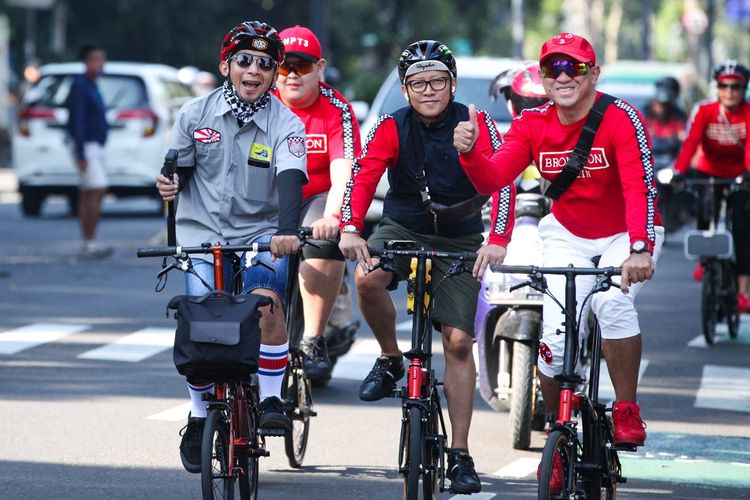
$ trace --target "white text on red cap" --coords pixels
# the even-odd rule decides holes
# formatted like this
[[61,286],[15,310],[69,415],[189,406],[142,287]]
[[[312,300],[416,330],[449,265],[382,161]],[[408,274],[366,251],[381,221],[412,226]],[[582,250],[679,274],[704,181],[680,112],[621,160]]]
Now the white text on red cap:
[[284,38],[283,41],[284,45],[299,45],[305,47],[309,47],[309,43],[308,39],[296,37],[291,37],[287,38]]

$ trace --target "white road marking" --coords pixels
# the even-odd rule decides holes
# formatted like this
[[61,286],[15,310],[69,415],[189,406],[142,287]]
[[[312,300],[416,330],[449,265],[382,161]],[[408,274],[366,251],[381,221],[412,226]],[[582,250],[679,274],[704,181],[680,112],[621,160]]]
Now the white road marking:
[[83,359],[90,359],[129,362],[138,362],[144,359],[157,354],[172,347],[174,342],[174,329],[166,328],[145,328],[125,336],[112,343],[81,353],[77,357]]
[[705,408],[715,410],[726,410],[740,412],[750,412],[750,368],[709,365],[704,365],[700,388],[696,395],[694,407]]
[[186,402],[148,417],[148,419],[161,421],[174,422],[185,420],[191,409],[191,402]]
[[[729,337],[727,323],[721,323],[716,325],[716,334],[715,343],[736,343],[746,345],[750,345],[750,314],[740,314],[740,323],[738,337],[733,339]],[[698,335],[688,342],[686,346],[690,347],[705,348],[709,347],[703,335]]]
[[519,458],[492,474],[492,476],[504,479],[522,479],[535,477],[536,471],[540,461],[540,457],[533,458],[531,457],[526,457],[522,458]]
[[35,323],[26,326],[0,333],[0,354],[15,354],[21,351],[43,344],[55,341],[74,333],[80,332],[89,328],[87,325],[63,324],[43,323]]

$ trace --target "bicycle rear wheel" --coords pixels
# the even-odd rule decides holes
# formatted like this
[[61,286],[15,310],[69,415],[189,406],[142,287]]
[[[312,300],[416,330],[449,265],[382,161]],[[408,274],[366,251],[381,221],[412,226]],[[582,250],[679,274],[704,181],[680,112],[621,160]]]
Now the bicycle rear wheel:
[[232,464],[229,463],[229,435],[227,421],[224,411],[217,409],[211,409],[208,414],[205,424],[201,452],[201,480],[203,500],[213,500],[217,499],[232,500],[234,496],[234,478],[231,474]]
[[[562,498],[568,498],[570,487],[567,483],[570,476],[570,468],[574,467],[573,460],[574,455],[571,451],[571,447],[568,444],[568,436],[563,431],[557,430],[550,433],[544,446],[540,467],[538,485],[538,499],[543,500]],[[554,491],[550,483],[553,476],[554,455],[558,453],[562,460],[562,486],[560,490]]]
[[242,424],[249,434],[247,447],[241,450],[235,449],[237,456],[237,463],[243,472],[238,477],[240,497],[241,500],[257,500],[259,477],[259,456],[258,452],[260,448],[258,432],[257,409],[257,400],[258,394],[254,387],[246,396],[250,397],[247,404],[245,418],[248,420],[242,423]]
[[301,468],[306,451],[310,428],[310,418],[313,413],[313,403],[310,390],[309,382],[304,374],[302,357],[300,352],[295,350],[290,353],[290,358],[284,378],[282,389],[282,396],[287,414],[292,422],[292,431],[286,433],[284,438],[285,444],[285,450],[290,466],[294,468]]
[[716,326],[718,319],[718,303],[719,273],[715,262],[708,262],[705,266],[705,270],[702,287],[702,327],[704,336],[707,344],[711,345],[715,344]]

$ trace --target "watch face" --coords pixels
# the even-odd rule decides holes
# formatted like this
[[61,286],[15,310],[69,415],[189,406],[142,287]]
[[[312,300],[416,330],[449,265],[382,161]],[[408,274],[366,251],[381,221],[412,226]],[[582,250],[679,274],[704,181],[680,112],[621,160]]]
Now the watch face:
[[643,241],[637,241],[632,244],[631,249],[632,251],[637,252],[643,252],[646,248],[646,243]]
[[352,225],[346,225],[342,228],[342,232],[347,233],[358,233],[356,226]]

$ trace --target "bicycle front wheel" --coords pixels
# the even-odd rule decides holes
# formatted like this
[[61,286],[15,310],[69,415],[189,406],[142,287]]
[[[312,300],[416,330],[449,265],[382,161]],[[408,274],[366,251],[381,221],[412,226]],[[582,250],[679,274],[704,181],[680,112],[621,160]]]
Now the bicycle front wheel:
[[406,437],[404,441],[405,450],[404,455],[404,464],[402,464],[402,469],[404,476],[404,500],[415,500],[419,499],[419,482],[422,468],[423,448],[423,439],[422,410],[418,407],[411,407],[408,411],[408,421],[403,425],[408,425],[407,430]]
[[301,468],[306,451],[310,428],[310,418],[313,413],[313,403],[309,383],[304,374],[302,355],[296,350],[290,356],[282,387],[284,403],[287,414],[292,422],[292,431],[285,434],[285,450],[290,466],[294,468]]
[[234,478],[231,473],[232,464],[229,463],[229,432],[225,414],[222,410],[212,409],[208,414],[205,424],[202,442],[201,455],[201,480],[203,500],[232,500],[234,496]]
[[[540,467],[538,487],[538,499],[545,500],[563,498],[569,498],[570,486],[568,480],[571,474],[571,468],[574,467],[573,460],[573,454],[568,443],[568,436],[559,429],[550,433],[547,439],[543,452]],[[554,477],[556,484],[552,484],[554,465],[554,458],[557,453],[562,461],[562,478]],[[561,484],[558,483],[562,479]]]
[[527,450],[530,445],[532,422],[534,414],[534,399],[536,395],[535,378],[535,352],[534,345],[518,341],[513,343],[513,363],[511,384],[512,390],[511,396],[510,415],[512,445],[514,449]]
[[737,298],[738,292],[735,274],[735,267],[731,261],[724,261],[722,276],[723,286],[723,305],[729,334],[730,338],[737,338],[739,332],[740,314],[737,307]]
[[719,282],[718,284],[719,274],[717,268],[714,262],[708,262],[706,265],[702,287],[702,327],[704,336],[707,344],[712,345],[715,343],[716,329],[716,325],[718,321],[718,298]]

